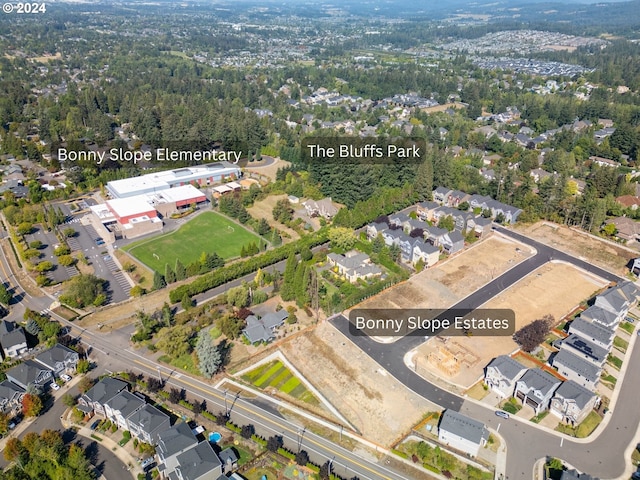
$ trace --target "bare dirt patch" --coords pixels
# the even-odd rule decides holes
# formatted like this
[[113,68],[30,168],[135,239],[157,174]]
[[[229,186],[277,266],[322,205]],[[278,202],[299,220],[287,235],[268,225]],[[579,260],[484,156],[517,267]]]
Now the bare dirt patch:
[[[483,308],[515,310],[516,330],[547,314],[552,314],[557,321],[583,301],[608,283],[594,277],[570,265],[562,263],[547,263],[485,304]],[[464,388],[468,388],[482,376],[484,368],[492,358],[502,354],[508,354],[519,348],[510,336],[492,336],[488,337],[437,337],[418,348],[418,370],[425,370],[430,374]],[[459,373],[451,376],[446,375],[438,368],[427,360],[430,353],[436,352],[440,347],[454,355],[459,367]]]
[[328,323],[324,322],[315,328],[293,338],[281,346],[282,351],[289,360],[361,433],[366,438],[375,439],[376,443],[388,446],[393,444],[401,438],[420,420],[422,413],[434,406],[415,394],[409,391],[396,380],[381,369],[375,362]]
[[616,245],[610,242],[599,239],[580,230],[546,222],[539,222],[534,224],[518,226],[517,229],[522,233],[540,242],[578,257],[583,258],[620,275],[628,273],[625,266],[632,259],[638,257],[638,253],[625,247]]
[[292,229],[274,220],[272,212],[275,205],[280,199],[287,199],[287,194],[282,194],[280,195],[271,195],[263,200],[255,202],[254,205],[247,209],[251,216],[258,219],[265,218],[271,227],[276,229],[289,235],[289,239],[285,236],[283,239],[283,243],[289,241],[293,241],[300,238],[299,234]]
[[291,165],[290,162],[285,161],[277,157],[274,158],[275,162],[273,164],[266,166],[262,166],[258,163],[257,165],[249,164],[245,171],[251,174],[256,174],[261,177],[267,177],[270,181],[275,181],[277,171],[281,168],[285,168]]
[[450,306],[509,269],[533,255],[531,250],[519,243],[498,235],[493,235],[449,260],[414,276],[396,287],[389,289],[358,306],[364,308],[445,308]]

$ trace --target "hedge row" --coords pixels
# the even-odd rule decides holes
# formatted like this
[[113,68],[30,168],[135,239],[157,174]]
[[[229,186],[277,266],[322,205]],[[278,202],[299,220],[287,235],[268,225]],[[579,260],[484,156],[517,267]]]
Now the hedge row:
[[314,234],[302,238],[298,241],[269,250],[262,254],[217,269],[201,276],[192,282],[176,288],[170,292],[170,302],[175,303],[180,302],[186,295],[190,297],[202,293],[231,281],[239,278],[286,259],[292,254],[296,254],[306,248],[312,248],[325,242],[329,239],[327,229],[322,229]]

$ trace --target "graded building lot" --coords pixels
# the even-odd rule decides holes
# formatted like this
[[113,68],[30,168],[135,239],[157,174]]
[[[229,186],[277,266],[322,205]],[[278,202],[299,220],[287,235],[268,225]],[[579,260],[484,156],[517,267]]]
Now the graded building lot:
[[151,268],[163,274],[168,263],[173,269],[178,258],[185,266],[199,259],[203,252],[209,253],[214,252],[225,259],[239,256],[242,247],[254,242],[258,245],[261,239],[242,226],[213,211],[205,211],[188,221],[177,230],[170,233],[139,241],[122,248]]
[[494,233],[492,236],[471,247],[451,259],[413,276],[408,280],[360,304],[357,308],[447,308],[519,263],[532,256],[534,252],[528,247]]
[[375,439],[376,443],[387,446],[391,445],[400,439],[411,427],[417,423],[425,412],[436,407],[407,389],[400,383],[381,369],[378,364],[336,330],[327,322],[323,322],[314,329],[294,337],[282,345],[281,349],[287,358],[314,387],[367,438]]
[[[258,219],[262,218],[266,219],[270,226],[288,234],[290,238],[283,237],[283,242],[293,241],[300,238],[299,234],[292,229],[274,220],[272,212],[275,205],[279,200],[288,198],[286,194],[282,194],[280,195],[269,195],[264,199],[256,202],[250,207],[247,210],[252,217]],[[293,209],[300,205],[292,205]]]
[[[562,263],[547,263],[489,301],[481,308],[494,309],[511,309],[515,311],[516,330],[545,315],[550,314],[558,321],[580,303],[605,286],[607,282],[586,273],[570,265]],[[467,337],[437,337],[417,348],[418,372],[422,371],[463,388],[469,388],[482,376],[484,367],[495,357],[502,354],[509,354],[518,348],[510,335],[505,336]],[[450,372],[458,372],[452,375],[444,372],[442,365],[438,366],[437,359],[445,357],[449,361]],[[428,360],[431,353],[432,361]]]
[[552,247],[586,260],[620,275],[625,275],[628,271],[625,267],[630,260],[638,257],[639,253],[623,246],[618,246],[611,242],[601,240],[578,229],[571,229],[565,226],[546,222],[539,222],[529,225],[517,225],[516,231]]

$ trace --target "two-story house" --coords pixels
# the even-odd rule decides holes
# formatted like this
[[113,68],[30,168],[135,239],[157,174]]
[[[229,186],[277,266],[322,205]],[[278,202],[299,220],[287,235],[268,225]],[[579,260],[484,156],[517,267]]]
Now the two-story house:
[[140,440],[153,445],[157,444],[160,432],[167,430],[170,426],[170,421],[169,416],[162,412],[152,405],[146,404],[143,407],[135,411],[127,417],[127,422],[132,435]]
[[65,346],[58,344],[39,354],[35,357],[35,361],[52,371],[56,378],[65,373],[74,373],[76,370],[77,364],[79,360],[79,354],[73,350]]
[[0,344],[5,358],[14,358],[27,351],[28,348],[25,334],[21,326],[16,325],[14,322],[3,320],[0,323]]
[[552,397],[555,391],[562,383],[559,379],[547,372],[539,368],[530,369],[517,381],[514,396],[522,401],[523,405],[527,405],[533,408],[536,415],[548,409]]
[[558,373],[567,379],[572,380],[586,388],[592,390],[596,388],[600,380],[601,367],[580,357],[566,349],[562,349],[553,357],[552,366],[557,369]]
[[52,371],[32,360],[26,360],[23,362],[13,367],[5,372],[8,380],[19,386],[26,391],[34,387],[38,392],[43,392],[53,380],[53,376]]
[[21,410],[22,399],[25,393],[24,389],[8,380],[0,381],[0,410],[4,413],[17,412]]
[[592,322],[612,331],[614,331],[621,319],[621,316],[597,305],[592,305],[581,313],[580,317],[584,319]]
[[449,196],[453,191],[445,187],[439,186],[432,193],[433,200],[439,204],[444,205],[448,203]]
[[110,420],[117,425],[119,429],[126,430],[130,430],[128,422],[129,416],[143,407],[146,403],[144,399],[127,390],[123,390],[113,397],[104,403],[105,416]]
[[440,244],[445,251],[450,255],[456,253],[460,251],[464,248],[464,238],[460,232],[455,230],[444,235],[440,241]]
[[100,380],[90,389],[78,398],[78,408],[82,411],[89,414],[97,414],[105,416],[105,403],[109,400],[128,388],[128,383],[111,377],[105,377]]
[[572,380],[569,380],[564,382],[556,391],[551,401],[550,411],[564,422],[576,425],[580,423],[585,419],[589,412],[595,408],[599,399],[597,395]]
[[204,441],[188,449],[177,456],[177,466],[175,470],[175,478],[178,480],[219,480],[222,475],[222,465],[220,460],[209,442]]
[[504,398],[513,396],[514,394],[516,383],[524,374],[527,370],[527,368],[512,358],[506,355],[500,355],[491,361],[486,367],[484,380],[486,385],[493,391]]
[[433,212],[440,206],[437,202],[429,201],[425,201],[420,203],[416,205],[416,213],[418,218],[424,221],[433,221]]
[[156,448],[156,453],[158,460],[158,469],[163,478],[170,478],[170,476],[175,470],[178,465],[177,459],[178,455],[198,444],[198,441],[187,423],[182,422],[176,424],[172,427],[159,433]]
[[569,333],[573,335],[577,335],[603,348],[608,350],[612,347],[615,334],[613,330],[594,322],[588,321],[579,316],[570,323]]
[[608,350],[598,345],[575,334],[571,334],[566,338],[562,340],[560,348],[567,350],[576,355],[600,367],[603,365],[607,358]]
[[438,248],[427,242],[421,239],[415,239],[413,249],[412,264],[415,265],[418,261],[422,260],[425,267],[430,267],[436,264],[439,260],[440,252]]

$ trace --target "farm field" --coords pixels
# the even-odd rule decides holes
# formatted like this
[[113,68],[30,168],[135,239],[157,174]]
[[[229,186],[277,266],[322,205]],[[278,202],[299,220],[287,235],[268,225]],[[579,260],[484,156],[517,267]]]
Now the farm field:
[[242,376],[244,380],[263,390],[268,388],[272,388],[307,403],[318,405],[319,401],[291,371],[279,361],[274,361],[261,366],[249,372]]
[[130,254],[152,269],[164,274],[166,263],[173,268],[178,258],[185,266],[199,259],[203,252],[214,252],[226,259],[239,256],[242,247],[252,242],[260,242],[259,237],[238,224],[215,212],[209,211],[200,214],[187,222],[178,229],[170,233],[132,243],[122,249]]

